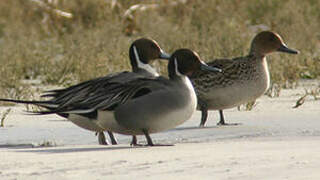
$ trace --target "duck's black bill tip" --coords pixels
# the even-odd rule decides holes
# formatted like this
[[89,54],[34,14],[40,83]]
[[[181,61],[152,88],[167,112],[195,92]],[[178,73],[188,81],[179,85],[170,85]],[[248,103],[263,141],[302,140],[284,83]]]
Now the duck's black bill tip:
[[163,59],[168,60],[170,59],[171,55],[167,53],[162,50],[161,51],[159,58]]
[[201,65],[201,70],[215,72],[220,72],[221,74],[222,71],[223,70],[215,67],[209,66],[203,63]]
[[293,54],[299,54],[299,51],[292,49],[289,48],[285,45],[281,45],[279,49],[276,51],[283,52]]

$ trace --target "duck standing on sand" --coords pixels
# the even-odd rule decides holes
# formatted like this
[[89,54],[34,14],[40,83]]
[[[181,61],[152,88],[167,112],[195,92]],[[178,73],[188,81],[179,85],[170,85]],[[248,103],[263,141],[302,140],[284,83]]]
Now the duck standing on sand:
[[196,71],[200,69],[210,71],[220,71],[220,69],[208,66],[202,62],[197,54],[190,50],[186,49],[181,49],[174,52],[170,58],[168,66],[169,79],[163,77],[153,78],[147,78],[145,77],[137,78],[125,83],[119,83],[109,86],[101,86],[90,89],[90,96],[76,103],[65,106],[58,107],[52,111],[43,111],[42,114],[61,113],[75,114],[81,116],[88,117],[103,129],[109,131],[127,135],[145,135],[147,141],[147,145],[151,146],[155,146],[149,134],[171,129],[181,124],[190,118],[196,109],[197,103],[196,95],[192,85],[187,75],[191,75]]
[[[157,72],[148,64],[156,59],[169,59],[170,55],[164,52],[157,43],[153,40],[142,38],[133,42],[129,50],[130,61],[133,72],[128,72],[126,71],[112,74],[102,77],[83,82],[79,84],[68,87],[69,88],[48,91],[41,97],[51,97],[52,99],[44,101],[27,101],[4,99],[0,99],[3,101],[8,101],[18,103],[32,104],[43,107],[53,112],[55,112],[59,115],[66,118],[78,126],[91,131],[97,132],[98,136],[99,144],[106,145],[107,143],[103,132],[104,130],[93,121],[97,114],[92,113],[82,114],[63,112],[59,112],[60,109],[65,109],[82,102],[90,98],[96,90],[104,90],[105,87],[114,86],[114,84],[125,83],[137,78],[146,77],[151,78],[155,78],[159,76]],[[117,144],[117,143],[111,131],[108,131],[112,144]],[[134,135],[132,142],[133,144],[137,141]],[[42,115],[44,113],[38,112]]]
[[264,31],[257,34],[252,41],[250,51],[248,55],[244,57],[239,57],[232,59],[219,59],[209,62],[208,65],[222,69],[224,73],[219,73],[203,71],[193,74],[190,78],[195,88],[198,99],[198,108],[202,113],[200,126],[204,126],[206,122],[208,114],[208,110],[219,110],[220,116],[220,121],[217,125],[228,125],[225,122],[223,112],[224,109],[232,108],[256,99],[265,93],[269,87],[270,81],[270,77],[266,57],[269,54],[273,52],[283,52],[293,54],[298,54],[298,51],[288,48],[281,38],[277,33],[269,31]]

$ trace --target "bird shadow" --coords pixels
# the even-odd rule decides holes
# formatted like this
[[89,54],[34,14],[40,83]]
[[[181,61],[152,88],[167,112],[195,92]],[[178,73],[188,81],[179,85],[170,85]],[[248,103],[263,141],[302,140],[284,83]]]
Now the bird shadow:
[[68,153],[83,152],[102,151],[121,150],[129,149],[142,148],[149,148],[146,146],[107,146],[103,147],[76,147],[68,148],[60,147],[62,148],[52,147],[38,149],[36,148],[20,149],[15,152],[21,152],[40,153]]
[[32,148],[35,146],[32,144],[0,144],[0,150],[1,148],[12,149],[21,149],[28,148]]
[[69,122],[69,120],[67,119],[50,119],[47,121],[53,122],[51,121],[56,122]]
[[191,126],[187,127],[180,127],[169,130],[170,131],[178,131],[189,130],[193,130],[208,129],[215,129],[220,127],[216,126],[207,126],[203,127],[195,126]]

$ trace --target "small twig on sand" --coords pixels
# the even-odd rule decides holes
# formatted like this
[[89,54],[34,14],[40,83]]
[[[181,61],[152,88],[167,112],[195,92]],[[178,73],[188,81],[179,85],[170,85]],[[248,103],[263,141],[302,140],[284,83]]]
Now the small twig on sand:
[[6,109],[1,118],[1,122],[0,127],[4,127],[4,122],[7,116],[11,111],[11,108],[7,108],[9,109]]
[[307,93],[306,94],[297,100],[296,105],[292,108],[297,108],[302,105],[305,101],[306,97],[310,94]]
[[[237,106],[237,110],[240,111],[245,110],[246,111],[250,111],[259,103],[256,103],[256,100],[248,102],[245,104]],[[240,108],[243,106],[244,106],[244,108]]]
[[297,100],[296,105],[292,108],[297,108],[302,105],[305,101],[306,97],[310,95],[311,96],[315,99],[313,100],[317,100],[320,99],[318,96],[319,96],[320,92],[320,88],[316,88],[318,89],[311,89],[310,91],[306,89],[305,90],[305,95],[304,95],[300,98]]

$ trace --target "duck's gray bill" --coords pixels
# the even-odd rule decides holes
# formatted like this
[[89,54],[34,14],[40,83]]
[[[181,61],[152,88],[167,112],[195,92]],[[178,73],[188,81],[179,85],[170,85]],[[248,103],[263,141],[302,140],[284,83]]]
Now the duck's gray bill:
[[295,50],[294,50],[287,47],[286,45],[282,44],[278,50],[278,51],[288,53],[294,54],[298,54],[300,52]]
[[201,64],[201,68],[200,66],[201,70],[207,71],[218,72],[222,72],[222,70],[218,68],[210,66],[206,65],[208,64],[202,63]]
[[160,57],[161,59],[165,59],[169,60],[171,56],[171,55],[167,53],[162,50],[160,52]]

